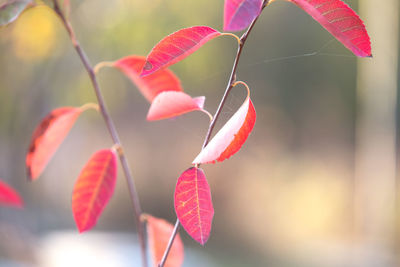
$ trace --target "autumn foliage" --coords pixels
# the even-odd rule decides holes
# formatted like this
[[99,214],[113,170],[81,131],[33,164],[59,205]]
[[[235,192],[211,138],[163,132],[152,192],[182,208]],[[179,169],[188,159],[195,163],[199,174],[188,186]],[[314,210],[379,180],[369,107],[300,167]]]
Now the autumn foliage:
[[[264,9],[273,1],[263,0],[224,0],[223,30],[234,32],[248,29],[241,37],[228,33],[224,33],[207,26],[195,26],[178,30],[159,41],[151,50],[147,56],[129,55],[113,62],[101,63],[95,68],[95,76],[101,67],[106,66],[118,69],[135,85],[150,105],[146,120],[153,121],[179,116],[194,111],[201,111],[210,116],[211,121],[208,134],[202,147],[193,161],[188,160],[188,164],[194,164],[179,176],[174,193],[175,211],[178,219],[177,225],[181,224],[187,233],[197,242],[203,245],[209,240],[214,212],[210,187],[207,181],[204,171],[200,168],[201,164],[221,162],[236,154],[245,143],[254,127],[256,120],[256,111],[250,96],[250,90],[245,82],[236,81],[236,69],[242,48],[252,27]],[[239,42],[239,49],[227,89],[227,95],[233,87],[242,84],[247,88],[247,96],[240,107],[218,132],[211,139],[211,133],[223,105],[224,100],[214,116],[204,109],[205,96],[193,97],[184,92],[180,80],[168,67],[179,62],[199,49],[208,42],[218,37],[227,35],[234,36]],[[117,141],[113,147],[97,151],[87,162],[76,181],[72,196],[72,211],[79,232],[88,231],[96,225],[113,194],[117,177],[118,159],[124,152]],[[289,0],[311,16],[357,57],[371,57],[371,43],[363,22],[353,10],[341,0]],[[30,180],[36,180],[44,172],[47,165],[69,133],[82,112],[91,107],[99,111],[107,119],[106,111],[100,102],[100,108],[94,104],[89,104],[82,107],[61,107],[53,110],[39,122],[32,135],[30,144],[26,157],[26,169]],[[173,231],[173,226],[164,220],[150,215],[143,215],[141,219],[147,222],[147,236],[154,267],[161,261]],[[37,4],[28,0],[14,0],[7,2],[0,7],[0,26],[6,25],[17,19],[21,12]],[[0,204],[21,207],[24,201],[11,187],[0,181]],[[174,267],[181,266],[183,259],[183,244],[178,234],[173,244],[164,266]],[[70,27],[56,1],[53,1],[55,11],[63,19],[66,26]],[[68,11],[69,1],[64,1],[65,7]]]

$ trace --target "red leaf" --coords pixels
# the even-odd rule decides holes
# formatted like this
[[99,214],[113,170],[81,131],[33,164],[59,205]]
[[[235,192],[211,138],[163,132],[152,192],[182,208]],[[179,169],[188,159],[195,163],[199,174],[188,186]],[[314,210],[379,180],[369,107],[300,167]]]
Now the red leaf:
[[155,97],[160,93],[166,91],[183,91],[180,81],[172,71],[165,69],[151,75],[144,77],[140,77],[140,73],[146,61],[146,58],[141,56],[129,56],[119,60],[114,63],[114,66],[120,69],[123,73],[129,77],[148,101],[152,102]]
[[0,181],[0,205],[10,206],[14,206],[20,208],[24,207],[23,206],[23,201],[22,199],[16,191],[4,182]]
[[83,110],[81,108],[69,107],[63,107],[54,110],[47,115],[36,128],[33,134],[26,159],[27,172],[30,179],[34,180],[38,178],[58,148],[65,138],[75,122]]
[[221,33],[207,26],[193,26],[195,27],[185,28],[173,33],[163,39],[155,46],[147,57],[141,76],[146,76],[160,69],[171,65],[183,59],[193,53],[208,41],[222,34]]
[[245,101],[239,109],[221,129],[208,144],[199,154],[194,160],[193,164],[213,163],[216,161],[222,161],[228,158],[237,152],[241,147],[243,145],[254,126],[256,118],[256,113],[253,104],[248,96]]
[[28,0],[14,0],[6,2],[4,4],[0,6],[0,26],[4,26],[16,20],[23,11],[29,6],[33,5],[32,1]]
[[201,168],[192,167],[183,172],[179,178],[175,190],[174,203],[177,216],[182,226],[191,237],[198,242],[203,245],[207,242],[210,234],[212,221],[214,213],[214,210],[212,202],[210,188],[205,177],[204,173]]
[[224,31],[240,31],[248,27],[255,17],[257,17],[261,11],[262,4],[263,0],[225,0],[224,15]]
[[117,157],[115,152],[109,148],[105,150],[101,150],[95,153],[83,168],[75,184],[72,199],[72,209],[79,232],[83,232],[90,229],[95,225],[103,210],[112,196],[114,191],[117,175]]
[[150,107],[149,111],[147,115],[147,120],[153,121],[154,120],[159,120],[174,117],[193,111],[198,110],[202,110],[204,105],[205,97],[201,97],[193,98],[183,92],[178,92],[171,91],[167,92],[163,92],[156,96]]
[[363,22],[355,12],[345,3],[339,0],[288,0],[296,4],[310,15],[335,37],[345,46],[357,56],[362,57],[372,57],[370,39]]
[[[158,267],[158,263],[161,261],[165,250],[168,244],[169,240],[174,228],[174,226],[165,220],[146,215],[145,217],[147,221],[147,234],[149,246],[151,253],[154,267]],[[182,265],[184,256],[184,249],[182,241],[179,234],[177,234],[166,261],[163,267],[178,267]]]

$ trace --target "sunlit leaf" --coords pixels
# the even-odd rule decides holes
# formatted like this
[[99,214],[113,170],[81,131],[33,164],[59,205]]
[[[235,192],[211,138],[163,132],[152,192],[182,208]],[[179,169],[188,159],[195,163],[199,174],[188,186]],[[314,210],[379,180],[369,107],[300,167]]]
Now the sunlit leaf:
[[33,4],[32,1],[28,0],[14,0],[6,2],[4,4],[0,6],[0,26],[4,26],[16,20],[19,16],[28,6]]
[[359,17],[347,4],[340,0],[289,0],[297,5],[304,10],[323,26],[327,30],[335,37],[346,47],[353,52],[356,56],[363,57],[371,57],[371,46],[370,39],[363,22]]
[[[148,242],[153,262],[153,267],[158,267],[158,263],[162,260],[163,255],[173,231],[174,226],[165,220],[148,215],[145,216],[147,223],[147,232]],[[184,256],[184,248],[183,243],[178,232],[176,237],[169,253],[166,261],[163,267],[179,267],[182,265]]]
[[239,31],[244,29],[248,27],[254,18],[258,16],[261,10],[263,0],[225,0],[224,13],[224,31]]
[[0,205],[8,206],[12,206],[20,208],[24,207],[23,206],[23,201],[19,194],[11,187],[5,183],[0,180]]
[[97,221],[113,194],[117,176],[117,157],[115,152],[110,149],[105,149],[97,152],[92,156],[82,170],[74,186],[72,198],[72,209],[76,224],[80,233],[89,230],[96,225]]
[[193,164],[213,163],[216,161],[222,161],[228,158],[237,152],[242,146],[247,139],[254,126],[256,118],[256,113],[253,104],[248,96],[245,101],[239,109],[221,129],[193,161]]
[[146,61],[146,58],[141,56],[129,56],[118,60],[113,65],[120,70],[131,79],[132,82],[137,86],[140,91],[149,102],[152,102],[155,97],[160,93],[166,91],[183,91],[180,81],[174,73],[168,69],[164,69],[153,74],[145,77],[140,77],[140,72],[141,72]]
[[182,226],[191,237],[198,242],[203,245],[207,242],[210,234],[212,221],[214,213],[214,210],[212,202],[210,188],[203,172],[201,168],[192,167],[183,172],[179,178],[175,189],[174,202],[176,214]]
[[170,91],[168,92],[163,92],[156,96],[151,105],[147,115],[147,119],[151,121],[154,120],[159,120],[174,117],[193,111],[198,110],[202,110],[204,105],[205,97],[201,97],[193,98],[183,92],[178,92]]
[[205,26],[193,26],[195,27],[185,28],[173,33],[160,41],[152,50],[148,56],[141,75],[143,76],[148,75],[162,68],[164,68],[181,60],[193,53],[208,41],[222,34],[221,33],[212,28]]
[[67,135],[82,111],[82,108],[68,107],[63,107],[54,110],[44,118],[34,131],[26,158],[26,165],[28,177],[32,180],[34,180],[38,178],[56,151]]

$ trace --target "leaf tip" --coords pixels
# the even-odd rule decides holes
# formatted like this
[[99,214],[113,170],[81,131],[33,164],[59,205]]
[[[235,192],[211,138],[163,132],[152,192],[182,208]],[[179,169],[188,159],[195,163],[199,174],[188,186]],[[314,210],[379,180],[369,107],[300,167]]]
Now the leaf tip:
[[26,173],[27,179],[28,181],[32,182],[36,179],[32,176],[30,169],[28,168],[27,168],[27,175]]
[[14,208],[22,210],[23,208],[24,210],[24,204],[22,203],[17,203],[19,204],[16,204],[15,203]]
[[91,229],[91,228],[95,226],[93,225],[94,226],[89,226],[77,225],[77,229],[79,234],[83,234],[84,233]]
[[149,113],[148,112],[146,119],[148,121],[155,121],[156,119]]
[[16,195],[16,198],[15,202],[11,205],[15,208],[20,209],[24,209],[24,206],[25,204],[22,198],[19,194]]
[[198,106],[199,109],[204,109],[204,104],[206,99],[205,96],[201,96],[193,98],[194,103]]
[[28,181],[33,182],[39,178],[40,174],[41,173],[38,173],[33,170],[33,166],[31,166],[27,164],[26,169],[26,176]]

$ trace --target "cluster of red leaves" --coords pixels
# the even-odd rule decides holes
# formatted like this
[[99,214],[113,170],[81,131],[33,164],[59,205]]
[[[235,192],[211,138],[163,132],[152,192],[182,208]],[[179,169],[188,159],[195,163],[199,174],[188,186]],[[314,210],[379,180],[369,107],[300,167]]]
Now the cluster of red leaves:
[[[209,187],[202,170],[196,167],[187,169],[179,178],[175,191],[175,210],[179,220],[187,232],[199,243],[204,244],[208,239],[210,233],[212,220],[214,212]],[[371,50],[369,38],[363,23],[354,11],[343,2],[339,0],[290,0],[308,13],[357,56],[365,57],[371,55]],[[214,29],[203,26],[198,26],[180,30],[164,38],[155,46],[147,57],[140,76],[153,75],[159,71],[183,59],[195,51],[206,42],[222,34]],[[241,147],[254,127],[256,115],[249,93],[242,106],[221,129],[193,161],[195,165],[225,160],[237,152]],[[239,31],[247,28],[260,13],[264,7],[272,1],[254,0],[226,0],[224,11],[224,30],[233,31]],[[158,104],[159,110],[173,109],[180,109],[180,98],[172,96],[164,99],[163,104]]]
[[[104,208],[112,195],[117,175],[117,171],[116,154],[112,149],[97,151],[83,169],[74,187],[72,201],[72,208],[75,220],[79,231],[82,232],[91,228],[95,225]],[[48,163],[68,134],[82,112],[86,110],[90,107],[96,107],[93,105],[85,105],[81,107],[64,107],[53,110],[41,121],[34,131],[26,158],[26,164],[28,176],[31,180],[37,179],[44,170]]]
[[[179,79],[167,67],[184,59],[209,41],[224,34],[207,26],[197,26],[179,30],[161,40],[151,51],[147,57],[129,56],[116,61],[112,65],[127,75],[151,104],[147,117],[148,120],[159,120],[173,117],[197,110],[203,111],[205,97],[192,97],[184,93]],[[247,139],[255,124],[256,114],[248,89],[248,94],[243,104],[192,162],[195,166],[184,171],[179,178],[176,186],[174,200],[177,217],[184,228],[193,239],[203,245],[209,239],[214,212],[210,188],[203,172],[197,165],[225,160],[238,152]],[[103,149],[94,153],[82,170],[75,184],[72,199],[72,209],[79,232],[87,231],[94,226],[113,194],[117,177],[117,152],[113,149]],[[363,23],[356,13],[341,0],[288,0],[303,9],[358,57],[371,57],[371,46],[368,34]],[[87,108],[77,107],[63,107],[51,111],[39,124],[33,134],[26,160],[27,173],[32,181],[38,178],[81,114]],[[240,31],[246,29],[271,1],[263,0],[225,0],[224,11],[224,31]],[[173,229],[172,225],[161,219],[146,215],[148,235],[154,266],[160,261]],[[11,0],[0,6],[0,27],[13,21],[34,2],[27,0]],[[21,207],[23,202],[19,195],[11,187],[0,181],[0,204]],[[171,253],[165,266],[176,267],[183,263],[183,245],[179,235],[172,247]],[[65,6],[69,8],[69,1],[65,1]]]
[[[211,197],[211,193],[203,171],[196,167],[187,169],[179,178],[175,191],[175,208],[178,219],[191,237],[204,246],[210,234],[213,216],[214,212]],[[221,33],[209,27],[203,26],[196,26],[183,29],[171,34],[160,41],[151,51],[147,57],[140,77],[146,78],[155,75],[169,66],[183,59],[198,49],[208,41],[218,36],[221,36]],[[256,116],[254,108],[248,95],[243,105],[221,129],[206,147],[202,150],[197,158],[192,163],[197,164],[209,163],[217,161],[222,161],[228,158],[238,151],[245,141],[253,128]],[[187,105],[183,96],[179,97],[177,92],[162,92],[153,101],[149,114],[155,114],[159,113],[158,117],[162,119],[162,113],[167,111],[178,115],[180,110],[183,110],[182,105],[185,105],[185,110],[196,109],[196,107],[203,106],[204,98],[198,100],[198,104],[191,107]],[[157,104],[157,112],[152,108]],[[159,99],[160,103],[156,103]]]

